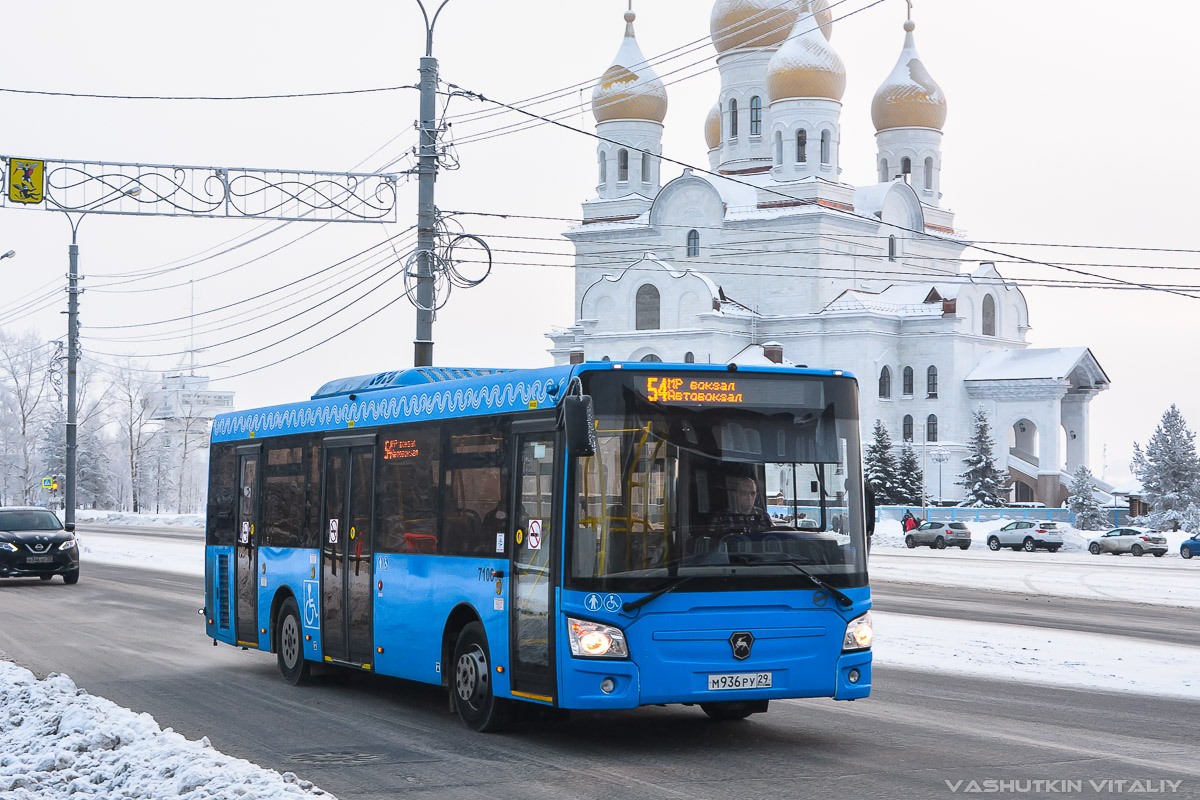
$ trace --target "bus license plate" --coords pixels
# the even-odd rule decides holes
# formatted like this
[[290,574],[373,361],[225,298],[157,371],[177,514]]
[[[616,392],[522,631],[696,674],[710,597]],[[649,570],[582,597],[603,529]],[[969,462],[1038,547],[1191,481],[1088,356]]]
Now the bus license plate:
[[708,679],[708,687],[710,691],[746,689],[772,688],[772,673],[768,672],[762,673],[724,674],[709,674]]
[[44,556],[27,556],[25,560],[28,563],[52,563],[55,557],[46,555]]

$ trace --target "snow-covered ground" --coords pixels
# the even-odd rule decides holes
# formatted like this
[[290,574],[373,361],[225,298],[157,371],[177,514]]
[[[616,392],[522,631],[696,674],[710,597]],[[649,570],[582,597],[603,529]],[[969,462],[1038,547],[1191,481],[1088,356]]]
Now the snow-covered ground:
[[206,738],[194,742],[169,729],[162,730],[151,715],[136,713],[79,689],[67,676],[53,673],[41,681],[31,672],[0,659],[0,796],[10,800],[48,800],[73,796],[119,800],[227,800],[231,798],[271,800],[331,795],[290,773],[281,774],[213,750]]
[[91,523],[109,525],[167,527],[172,526],[202,528],[206,522],[202,514],[180,514],[164,515],[98,510],[87,510],[81,509],[76,511],[76,522],[81,523]]

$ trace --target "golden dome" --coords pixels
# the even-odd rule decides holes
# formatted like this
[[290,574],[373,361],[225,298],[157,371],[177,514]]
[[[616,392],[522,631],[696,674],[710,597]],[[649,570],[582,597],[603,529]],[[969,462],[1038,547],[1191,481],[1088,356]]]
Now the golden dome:
[[705,122],[705,136],[708,147],[712,151],[720,146],[722,138],[722,119],[720,105],[719,103],[713,106]]
[[825,98],[840,101],[844,93],[846,82],[846,70],[843,62],[824,36],[820,33],[812,13],[806,13],[797,20],[791,35],[769,62],[767,70],[767,83],[768,95],[772,101],[794,98]]
[[911,21],[907,21],[904,26],[906,33],[905,44],[895,68],[875,93],[872,105],[872,117],[877,131],[908,127],[930,128],[941,130],[945,122],[947,113],[947,103],[943,92],[927,71],[916,51],[913,34],[916,25]]
[[633,28],[634,12],[629,11],[625,13],[626,27],[625,37],[613,63],[603,75],[593,92],[592,106],[595,119],[599,122],[621,119],[638,119],[662,123],[667,111],[667,95],[664,85],[648,64],[637,43]]
[[710,19],[710,28],[715,49],[720,53],[739,48],[759,48],[776,47],[784,41],[799,15],[798,1],[788,0],[783,4],[776,0],[716,0]]
[[802,13],[811,11],[815,17],[817,25],[821,26],[821,31],[827,40],[831,39],[832,31],[833,15],[830,9],[829,0],[803,0],[801,9]]

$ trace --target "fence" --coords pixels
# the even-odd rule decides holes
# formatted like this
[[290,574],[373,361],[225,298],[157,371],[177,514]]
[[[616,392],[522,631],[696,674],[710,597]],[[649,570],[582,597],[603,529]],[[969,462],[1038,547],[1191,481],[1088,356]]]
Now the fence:
[[[1073,526],[1075,516],[1069,509],[1059,508],[1043,508],[1016,506],[991,508],[931,507],[925,507],[924,516],[925,521],[976,522],[1006,518],[1013,520],[1055,521]],[[876,508],[876,522],[886,519],[899,520],[908,510],[918,517],[923,516],[920,506],[881,506]],[[1116,527],[1129,524],[1130,514],[1128,508],[1107,508],[1103,510],[1111,526]]]

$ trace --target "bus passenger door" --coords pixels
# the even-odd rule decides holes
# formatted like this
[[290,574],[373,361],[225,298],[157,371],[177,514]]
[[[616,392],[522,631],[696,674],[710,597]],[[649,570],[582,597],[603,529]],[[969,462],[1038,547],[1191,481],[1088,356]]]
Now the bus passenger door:
[[325,441],[322,545],[321,549],[322,595],[321,632],[324,660],[351,663],[370,669],[373,662],[372,613],[372,504],[374,471],[374,444],[361,444],[362,436],[352,444]]
[[510,678],[513,695],[549,702],[553,701],[555,693],[553,636],[554,628],[552,553],[557,551],[554,498],[556,444],[552,432],[518,435],[516,479],[513,483],[515,490],[511,555],[510,604]]
[[258,605],[257,552],[258,520],[258,502],[260,447],[256,445],[248,448],[239,448],[239,500],[235,531],[236,564],[235,571],[236,599],[236,641],[241,646],[257,647],[259,640],[257,611]]

